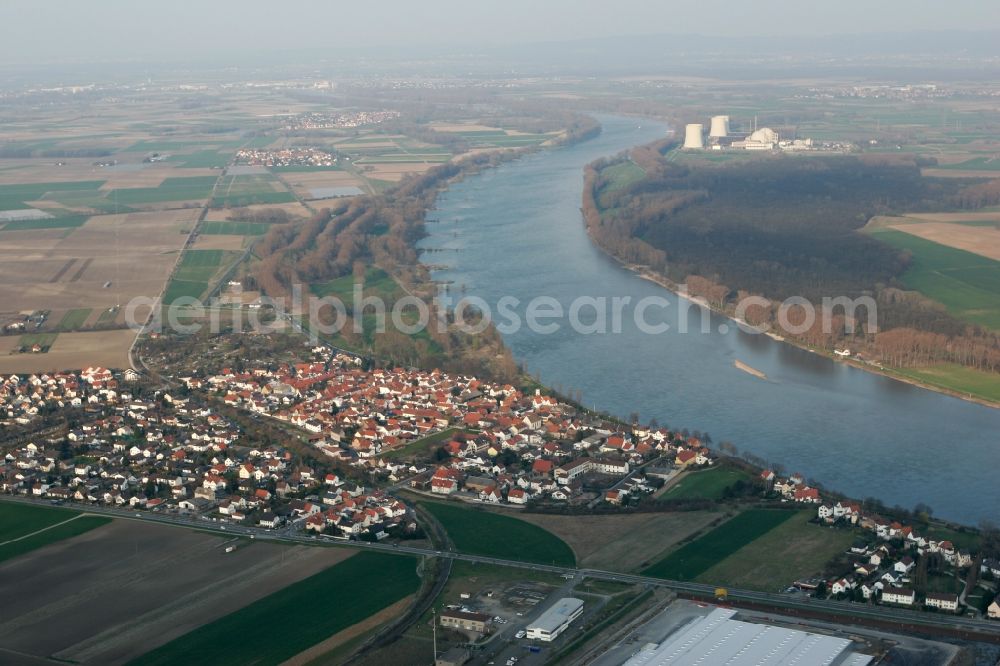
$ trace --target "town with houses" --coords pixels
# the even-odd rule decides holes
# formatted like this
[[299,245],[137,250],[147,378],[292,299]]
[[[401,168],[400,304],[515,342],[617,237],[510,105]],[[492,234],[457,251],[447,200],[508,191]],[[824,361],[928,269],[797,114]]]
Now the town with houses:
[[317,112],[301,114],[284,120],[284,125],[280,128],[287,131],[322,129],[352,129],[381,124],[399,118],[401,114],[397,111],[384,110],[380,111],[366,111],[331,113],[325,113]]
[[[377,540],[419,533],[415,512],[391,492],[395,488],[456,501],[510,506],[513,511],[534,504],[592,507],[603,503],[610,510],[626,510],[679,474],[723,463],[722,457],[694,435],[612,422],[536,391],[528,394],[512,386],[430,370],[366,368],[362,359],[319,346],[304,354],[310,359],[179,377],[178,390],[138,391],[139,373],[90,368],[82,372],[0,377],[0,423],[24,427],[56,410],[75,410],[72,427],[61,437],[27,442],[6,452],[0,472],[1,492],[56,502],[76,502],[180,514],[267,529],[293,529],[334,538]],[[977,566],[984,577],[1000,580],[1000,562],[979,559],[948,541],[923,538],[912,527],[863,511],[859,503],[829,500],[797,474],[783,477],[764,469],[752,487],[766,501],[816,505],[816,526],[856,530],[859,538],[848,554],[849,569],[829,580],[794,581],[794,587],[850,600],[959,612],[963,601],[954,593],[917,593],[913,584],[920,558],[936,557],[957,573]],[[294,430],[319,463],[309,466],[291,447],[255,445],[221,407]],[[990,608],[990,616],[1000,619],[1000,607]]]
[[327,151],[315,148],[288,148],[277,150],[255,149],[241,149],[236,152],[236,163],[252,166],[277,167],[304,166],[315,167],[335,167],[339,161],[339,157]]

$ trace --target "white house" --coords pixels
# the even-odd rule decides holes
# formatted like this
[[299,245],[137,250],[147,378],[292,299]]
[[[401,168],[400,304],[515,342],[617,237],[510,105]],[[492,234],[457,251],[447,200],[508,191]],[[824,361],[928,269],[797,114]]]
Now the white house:
[[914,604],[915,599],[915,594],[913,590],[909,588],[895,587],[887,587],[882,594],[882,602],[886,603],[909,606]]
[[952,593],[927,593],[924,606],[936,608],[943,611],[957,612],[958,608],[958,596]]

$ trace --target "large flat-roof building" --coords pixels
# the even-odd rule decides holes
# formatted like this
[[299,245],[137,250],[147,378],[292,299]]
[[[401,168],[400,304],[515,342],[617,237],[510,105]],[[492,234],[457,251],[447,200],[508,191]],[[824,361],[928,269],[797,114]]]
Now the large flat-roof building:
[[709,664],[721,666],[803,666],[865,666],[873,660],[871,656],[854,652],[850,640],[768,625],[745,622],[732,619],[736,611],[719,607],[704,617],[690,623],[669,636],[658,645],[650,644],[625,662],[625,666],[689,666]]
[[526,636],[530,640],[552,641],[567,628],[576,619],[582,614],[584,603],[581,599],[570,597],[559,600],[527,627]]

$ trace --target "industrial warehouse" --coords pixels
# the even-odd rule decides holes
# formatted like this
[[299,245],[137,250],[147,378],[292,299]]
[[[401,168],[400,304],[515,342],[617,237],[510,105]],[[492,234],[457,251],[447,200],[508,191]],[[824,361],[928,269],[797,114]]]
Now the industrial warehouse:
[[850,640],[762,624],[734,620],[737,611],[726,608],[717,608],[709,614],[691,622],[658,644],[649,644],[625,662],[625,666],[692,666],[696,664],[713,664],[728,666],[789,666],[806,664],[828,666],[866,666],[873,657],[853,651]]
[[577,598],[567,597],[559,600],[528,626],[526,633],[527,639],[549,642],[558,637],[576,619],[583,613],[584,601]]

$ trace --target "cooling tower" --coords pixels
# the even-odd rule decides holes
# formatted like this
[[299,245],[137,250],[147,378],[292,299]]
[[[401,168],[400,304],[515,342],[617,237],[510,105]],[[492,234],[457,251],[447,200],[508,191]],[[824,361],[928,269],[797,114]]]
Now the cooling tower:
[[700,149],[704,148],[703,138],[702,134],[703,126],[702,124],[687,124],[686,127],[685,138],[683,148],[688,149]]
[[729,116],[713,116],[711,119],[710,131],[709,136],[715,138],[723,138],[728,136],[729,132]]

